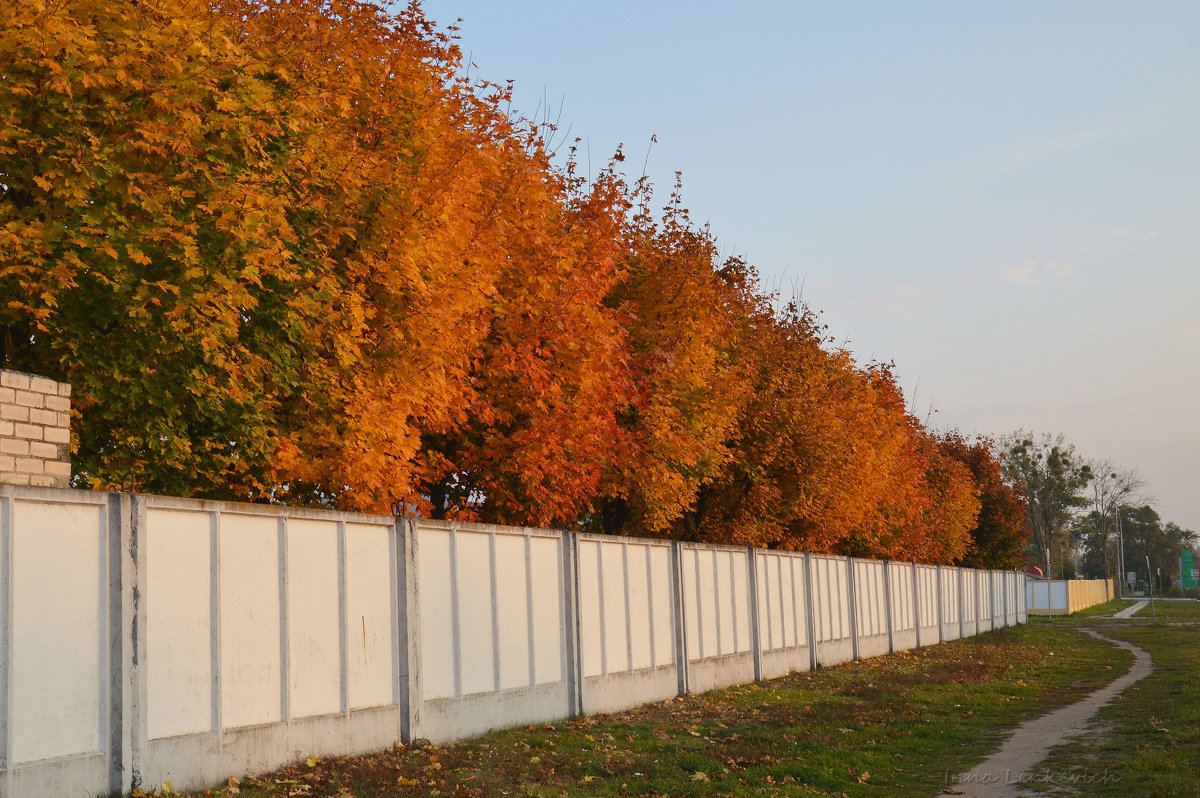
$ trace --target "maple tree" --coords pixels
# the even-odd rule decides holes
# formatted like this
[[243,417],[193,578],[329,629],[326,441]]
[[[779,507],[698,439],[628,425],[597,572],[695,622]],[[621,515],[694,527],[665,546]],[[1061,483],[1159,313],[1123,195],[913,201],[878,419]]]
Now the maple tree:
[[102,484],[119,482],[127,472],[138,471],[144,484],[169,494],[258,484],[274,446],[274,409],[299,378],[296,346],[320,311],[317,276],[292,266],[282,254],[291,237],[278,164],[290,147],[282,110],[287,104],[283,85],[244,69],[245,58],[210,14],[167,11],[153,5],[105,0],[42,8],[32,3],[5,3],[0,12],[0,185],[0,281],[7,364],[73,382],[79,468]]
[[593,526],[608,533],[659,534],[694,505],[698,490],[716,475],[730,455],[722,443],[733,431],[738,411],[750,388],[746,366],[736,355],[741,343],[739,320],[762,301],[756,296],[754,274],[735,258],[721,264],[712,234],[691,224],[678,181],[660,220],[650,210],[653,192],[644,181],[638,186],[640,204],[624,241],[623,278],[606,300],[625,314],[632,388],[619,414],[620,444],[608,466]]
[[1024,567],[1029,534],[1026,519],[1028,510],[1021,492],[1003,479],[1001,458],[997,453],[996,441],[986,436],[967,437],[954,429],[937,437],[937,442],[944,455],[957,461],[969,470],[979,491],[980,510],[975,525],[971,531],[971,547],[958,559],[956,564],[978,568],[989,567],[1018,569]]

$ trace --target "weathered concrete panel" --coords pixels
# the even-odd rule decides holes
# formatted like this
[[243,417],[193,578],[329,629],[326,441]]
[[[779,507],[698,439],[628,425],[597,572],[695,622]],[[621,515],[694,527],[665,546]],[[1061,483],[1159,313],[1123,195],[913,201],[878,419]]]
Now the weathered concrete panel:
[[560,683],[466,696],[460,699],[439,699],[427,702],[423,705],[415,735],[440,743],[461,739],[485,733],[493,729],[560,720],[566,717],[568,704],[566,684]]
[[281,717],[281,690],[278,522],[276,518],[222,512],[219,519],[219,578],[221,719],[225,728],[277,722]]
[[396,665],[394,661],[395,643],[393,631],[391,527],[381,525],[345,524],[346,567],[348,701],[351,709],[391,705],[394,701]]
[[737,653],[689,663],[689,686],[691,692],[698,693],[738,684],[744,684],[754,681],[754,657],[748,653]]
[[599,541],[579,540],[578,568],[579,574],[579,629],[581,652],[582,673],[584,677],[603,675],[604,671],[603,659],[600,568],[600,545]]
[[855,630],[857,637],[857,653],[860,658],[875,656],[889,652],[889,637],[887,623],[887,595],[884,589],[884,562],[873,560],[854,559],[855,619]]
[[583,685],[583,709],[586,714],[616,712],[637,707],[649,702],[665,700],[677,695],[677,673],[674,665],[665,665],[660,667],[587,678]]
[[461,695],[495,692],[496,688],[492,606],[492,574],[489,534],[460,530],[455,533],[456,546],[459,641],[459,662]]
[[531,609],[533,617],[533,639],[535,684],[543,684],[562,681],[565,677],[565,666],[563,614],[563,588],[561,574],[562,543],[558,538],[532,537],[529,541],[534,600]]
[[147,631],[148,731],[151,739],[212,730],[212,663],[211,582],[212,516],[208,512],[156,509],[147,511],[145,592]]
[[629,610],[627,602],[627,591],[623,552],[625,547],[619,542],[605,542],[599,543],[601,591],[603,599],[602,616],[603,672],[607,674],[630,670],[627,621]]
[[649,545],[648,578],[651,584],[650,597],[652,604],[652,621],[651,630],[653,642],[653,656],[652,665],[657,666],[675,664],[674,648],[673,609],[674,598],[671,593],[670,550],[668,545]]
[[171,780],[174,790],[199,790],[228,779],[231,775],[266,772],[309,756],[326,756],[368,753],[390,745],[398,738],[399,712],[395,707],[359,710],[351,713],[298,719],[289,722],[227,730],[223,732],[181,736],[151,741],[143,773],[145,784],[152,788]]
[[499,687],[503,689],[531,686],[530,637],[530,608],[527,595],[528,581],[526,558],[526,537],[518,535],[498,534],[494,537],[497,583],[495,590],[499,648]]
[[100,728],[106,715],[103,703],[107,678],[106,618],[102,611],[107,601],[107,574],[105,566],[105,510],[93,504],[11,500],[11,663],[9,673],[10,748],[12,764],[101,751]]
[[452,588],[451,537],[447,530],[418,527],[416,538],[418,571],[415,577],[420,586],[420,631],[421,683],[423,699],[453,697],[456,693],[456,680],[455,633],[453,611],[454,596]]
[[647,549],[646,545],[626,544],[624,547],[628,587],[628,632],[630,663],[629,670],[639,670],[652,667],[653,663],[649,583],[647,575]]
[[962,625],[961,614],[963,610],[960,598],[961,588],[958,569],[946,566],[940,569],[941,578],[942,632],[942,639],[947,641],[961,638]]
[[289,713],[293,718],[335,713],[341,711],[341,618],[338,569],[338,523],[331,521],[289,519],[287,526],[287,604],[289,669]]

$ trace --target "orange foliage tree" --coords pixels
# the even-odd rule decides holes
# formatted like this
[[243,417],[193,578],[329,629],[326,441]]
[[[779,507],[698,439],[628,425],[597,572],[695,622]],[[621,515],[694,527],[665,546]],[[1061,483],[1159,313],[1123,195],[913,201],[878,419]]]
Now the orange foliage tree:
[[660,222],[650,213],[652,191],[643,182],[638,210],[624,243],[624,276],[607,301],[626,315],[632,388],[620,413],[620,445],[610,461],[592,526],[607,533],[660,534],[679,516],[693,507],[699,489],[715,476],[730,456],[723,441],[732,433],[740,406],[749,390],[748,370],[738,356],[740,319],[758,303],[753,275],[739,260],[719,263],[714,239],[707,230],[692,227],[677,184]]
[[652,191],[643,181],[629,187],[613,165],[587,182],[547,150],[550,131],[508,113],[509,87],[468,78],[453,29],[438,29],[415,2],[397,11],[361,0],[220,0],[174,3],[139,0],[80,0],[43,8],[31,3],[0,4],[0,360],[74,384],[76,479],[92,486],[112,485],[134,471],[141,488],[165,493],[317,504],[379,511],[400,499],[424,514],[895,558],[976,562],[1007,556],[980,529],[996,492],[993,464],[957,438],[935,438],[909,415],[889,366],[861,366],[827,340],[816,316],[799,304],[775,311],[744,261],[720,258],[712,233],[691,223],[677,184],[662,214],[651,213]]

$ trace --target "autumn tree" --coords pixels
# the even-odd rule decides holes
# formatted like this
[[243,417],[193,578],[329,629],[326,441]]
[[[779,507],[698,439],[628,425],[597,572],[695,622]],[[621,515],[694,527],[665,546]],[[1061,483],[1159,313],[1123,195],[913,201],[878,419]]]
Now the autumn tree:
[[985,436],[966,437],[956,430],[938,436],[937,441],[942,452],[968,468],[979,493],[980,508],[977,520],[971,531],[971,546],[956,563],[967,567],[1019,569],[1025,565],[1029,534],[1026,524],[1028,510],[1020,491],[1003,480],[1002,465],[994,440]]
[[621,433],[618,448],[610,459],[591,527],[608,533],[661,534],[684,513],[693,509],[699,489],[714,477],[730,456],[723,443],[733,431],[739,409],[749,389],[747,369],[739,354],[743,347],[744,319],[760,305],[754,272],[736,258],[721,264],[715,241],[707,229],[693,227],[683,206],[678,182],[660,220],[650,210],[653,193],[644,180],[639,187],[639,206],[623,242],[622,278],[605,300],[626,318],[631,386],[617,417]]
[[546,525],[567,523],[590,509],[605,468],[617,443],[616,412],[629,393],[625,334],[620,312],[603,304],[622,272],[619,251],[626,196],[611,172],[584,190],[573,189],[566,176],[551,172],[544,151],[534,148],[534,167],[511,172],[505,213],[495,221],[504,263],[485,314],[489,327],[472,361],[470,396],[461,418],[443,428],[430,428],[425,435],[420,456],[427,465],[425,481],[435,517],[468,513],[488,520]]
[[290,221],[288,161],[296,151],[286,79],[259,66],[231,39],[229,26],[202,6],[99,0],[40,7],[31,3],[5,3],[0,8],[0,313],[6,365],[70,381],[74,386],[76,468],[99,484],[118,482],[131,471],[145,487],[162,492],[237,495],[269,483],[269,464],[277,442],[275,412],[302,381],[304,342],[327,309],[328,284],[321,272],[288,256],[295,237]]
[[469,77],[453,29],[438,29],[415,3],[396,9],[358,0],[220,0],[174,3],[136,0],[83,0],[45,7],[24,3],[0,4],[0,341],[3,364],[73,383],[77,482],[101,488],[134,477],[141,490],[384,511],[397,499],[425,514],[823,551],[947,562],[964,556],[979,502],[971,471],[908,414],[890,365],[862,364],[828,340],[817,316],[798,303],[775,309],[745,261],[719,258],[714,236],[689,220],[678,185],[660,214],[645,181],[628,187],[619,171],[620,156],[594,180],[584,180],[548,145],[548,130],[507,111],[512,88]]

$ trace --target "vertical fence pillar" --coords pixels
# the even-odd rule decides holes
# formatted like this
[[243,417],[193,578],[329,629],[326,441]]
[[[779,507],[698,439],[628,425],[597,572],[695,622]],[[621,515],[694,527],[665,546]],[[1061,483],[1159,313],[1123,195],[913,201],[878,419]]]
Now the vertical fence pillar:
[[817,635],[815,627],[815,615],[813,605],[813,585],[811,555],[805,552],[804,557],[804,592],[806,621],[810,666],[810,670],[815,670],[817,663],[816,653],[817,643]]
[[751,545],[747,548],[748,566],[748,576],[750,639],[755,681],[760,681],[762,677],[762,649],[760,635],[760,625],[759,614],[761,610],[759,603],[757,550]]
[[921,634],[920,595],[920,584],[918,570],[917,566],[915,562],[910,562],[910,576],[912,587],[913,604],[912,602],[915,647],[922,646]]
[[581,644],[581,628],[579,598],[579,544],[577,535],[569,531],[561,531],[562,568],[564,641],[568,706],[568,717],[572,719],[583,715]]
[[852,647],[852,660],[859,660],[859,648],[857,614],[857,603],[855,573],[855,560],[852,556],[845,558],[848,577],[848,595],[849,617]]
[[686,628],[686,605],[683,592],[682,563],[682,546],[677,540],[670,543],[670,590],[674,639],[673,644],[677,673],[677,688],[679,696],[689,692],[689,657]]
[[127,793],[142,786],[142,772],[147,741],[147,731],[144,712],[146,704],[145,657],[146,642],[144,588],[139,581],[145,565],[145,501],[127,493],[109,493],[105,510],[107,549],[108,597],[107,627],[109,650],[107,696],[109,724],[106,748],[109,756],[109,789],[114,792]]
[[937,565],[935,568],[937,615],[938,631],[938,643],[944,642],[944,611],[942,569],[942,565]]
[[286,517],[277,518],[278,602],[279,655],[280,659],[279,680],[280,693],[279,697],[281,722],[287,723],[290,719],[289,694],[289,671],[290,667],[288,621],[288,548],[287,521]]
[[420,726],[421,686],[420,649],[420,599],[417,581],[417,552],[418,540],[416,519],[396,517],[394,521],[397,544],[396,554],[398,614],[400,738],[406,744],[411,742]]
[[[964,570],[962,568],[954,567],[955,572],[957,576],[956,582],[957,588],[957,611],[959,627],[960,627],[959,634],[960,639],[966,637],[965,602]],[[978,630],[978,603],[976,598],[976,604],[974,614],[976,618],[976,633]],[[972,582],[977,585],[977,581],[972,574]]]
[[893,612],[891,592],[891,579],[890,577],[891,561],[884,561],[883,566],[883,588],[885,608],[885,618],[887,627],[888,639],[888,649],[889,653],[895,653],[894,636]]

